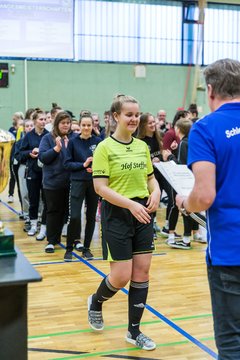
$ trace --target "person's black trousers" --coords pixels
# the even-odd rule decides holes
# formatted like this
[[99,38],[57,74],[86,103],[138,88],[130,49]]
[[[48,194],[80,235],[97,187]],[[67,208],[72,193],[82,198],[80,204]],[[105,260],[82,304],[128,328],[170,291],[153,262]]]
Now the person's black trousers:
[[[19,201],[21,205],[21,211],[22,209],[22,198],[20,190],[19,179],[18,172],[20,164],[14,164],[12,165],[12,169],[15,179],[15,180],[17,184],[17,189],[18,193]],[[13,191],[14,193],[14,188]]]
[[46,215],[47,235],[47,240],[50,244],[54,245],[60,242],[63,225],[64,225],[65,215],[68,208],[69,198],[69,187],[58,189],[51,190],[44,188],[44,193],[46,201],[46,205],[47,211],[46,209],[47,217]]
[[176,191],[171,187],[169,183],[165,180],[163,187],[168,196],[168,202],[166,212],[166,218],[169,222],[169,231],[175,230],[177,224],[179,212],[178,208],[176,205],[175,199],[176,195]]
[[198,230],[199,228],[199,226],[197,222],[189,216],[187,216],[183,215],[184,231],[184,236],[189,236],[190,238],[192,231],[193,230]]
[[83,202],[85,199],[86,211],[86,221],[84,243],[84,248],[89,249],[95,226],[95,220],[98,202],[98,196],[95,192],[92,179],[85,181],[72,181],[70,189],[70,210],[69,218],[70,216],[70,221],[68,225],[67,236],[67,250],[72,251],[73,247],[74,240],[78,239],[81,232],[81,211]]
[[168,202],[166,212],[166,220],[168,220],[169,224],[169,230],[171,231],[175,230],[177,224],[179,212],[178,208],[175,201],[176,193],[175,191],[161,173],[156,169],[155,168],[154,173],[156,178],[159,184],[161,191],[164,189],[167,194],[168,198]]
[[29,216],[30,220],[34,220],[38,219],[38,211],[40,199],[40,194],[42,194],[43,206],[42,216],[42,220],[41,222],[42,224],[46,224],[46,204],[45,197],[43,193],[42,184],[42,177],[39,177],[35,179],[27,179],[27,185],[29,196]]
[[240,279],[240,266],[217,266],[207,265],[209,285],[211,296],[214,327],[215,339],[219,354],[218,356],[218,360],[240,360]]
[[14,192],[16,180],[13,170],[13,166],[12,159],[10,159],[10,178],[9,183],[8,196],[13,196],[14,194]]

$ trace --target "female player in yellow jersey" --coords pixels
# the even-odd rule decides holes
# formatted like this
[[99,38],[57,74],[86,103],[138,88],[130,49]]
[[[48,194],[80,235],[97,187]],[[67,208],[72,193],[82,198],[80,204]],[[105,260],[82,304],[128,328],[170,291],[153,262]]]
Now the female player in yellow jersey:
[[102,236],[103,258],[110,261],[110,273],[101,283],[96,292],[88,298],[88,318],[90,326],[95,330],[102,330],[104,326],[102,314],[102,303],[113,296],[130,281],[128,300],[129,314],[129,321],[126,341],[146,350],[153,350],[156,346],[154,342],[140,331],[140,324],[147,298],[149,279],[149,272],[153,248],[153,223],[152,214],[157,210],[160,199],[160,190],[154,175],[148,147],[143,141],[132,137],[138,126],[140,113],[138,101],[130,96],[120,95],[115,98],[111,107],[111,112],[117,123],[116,131],[97,146],[93,159],[93,178],[95,190],[103,199],[102,204]]

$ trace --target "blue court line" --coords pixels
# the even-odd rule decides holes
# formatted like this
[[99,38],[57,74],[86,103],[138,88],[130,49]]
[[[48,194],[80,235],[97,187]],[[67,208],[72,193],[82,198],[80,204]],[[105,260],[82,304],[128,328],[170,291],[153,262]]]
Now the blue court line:
[[215,359],[218,359],[218,355],[212,350],[208,347],[202,343],[197,339],[188,333],[177,325],[172,321],[167,318],[162,314],[150,306],[151,305],[146,304],[146,309],[147,309],[156,316],[167,324],[183,336],[187,338],[190,341]]
[[[153,314],[164,322],[190,341],[213,358],[217,360],[218,356],[215,352],[195,338],[188,333],[172,321],[167,318],[162,314],[150,306],[150,305],[146,304],[145,308],[147,309]],[[102,271],[98,269],[93,265],[89,262],[84,259],[74,252],[73,253],[76,258],[77,258],[91,269],[101,276],[106,278],[106,275]],[[128,290],[122,287],[121,291],[127,295],[128,295]],[[65,249],[65,246],[62,244],[60,244],[61,247]]]
[[5,202],[1,200],[0,199],[0,203],[4,204],[7,208],[19,216],[20,214],[21,213],[17,211],[9,205],[7,205],[9,204]]
[[[218,356],[215,352],[195,338],[188,333],[172,321],[167,318],[162,314],[150,306],[150,305],[146,304],[145,308],[149,311],[164,322],[190,341],[213,358],[217,360]],[[73,251],[73,255],[87,266],[92,270],[104,278],[107,275],[104,273],[89,262],[74,252]],[[7,203],[0,201],[12,211],[18,214],[18,212],[7,204]],[[128,290],[122,287],[121,291],[126,294],[128,294]],[[58,244],[64,249],[66,247],[62,244]]]
[[66,262],[62,260],[63,261],[55,261],[54,263],[54,261],[35,263],[31,263],[31,265],[36,267],[37,266],[50,265],[61,264],[74,263],[78,263],[81,261],[77,260],[73,260],[70,262]]

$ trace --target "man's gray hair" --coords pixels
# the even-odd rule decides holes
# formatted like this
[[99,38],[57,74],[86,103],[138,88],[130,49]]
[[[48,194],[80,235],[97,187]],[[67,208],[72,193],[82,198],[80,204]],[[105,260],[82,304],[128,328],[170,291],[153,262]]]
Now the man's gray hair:
[[236,60],[230,59],[221,59],[207,66],[203,72],[207,86],[209,83],[212,87],[213,93],[214,95],[224,99],[229,98],[233,99],[240,96],[240,62]]

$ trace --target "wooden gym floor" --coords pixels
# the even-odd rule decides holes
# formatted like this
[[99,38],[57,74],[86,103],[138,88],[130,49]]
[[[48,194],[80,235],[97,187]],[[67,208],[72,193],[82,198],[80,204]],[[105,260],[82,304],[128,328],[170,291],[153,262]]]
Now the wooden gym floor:
[[[19,203],[15,200],[14,204],[7,204],[7,192],[1,193],[0,216],[6,226],[14,232],[16,244],[43,278],[43,282],[30,284],[28,288],[28,336],[29,360],[105,359],[129,359],[148,360],[152,359],[165,360],[203,360],[216,359],[216,348],[214,343],[212,318],[205,263],[205,244],[193,243],[190,251],[170,249],[165,243],[165,239],[160,237],[155,241],[156,248],[152,261],[150,276],[150,289],[141,329],[156,342],[157,346],[156,350],[149,352],[137,349],[132,345],[125,342],[124,338],[127,328],[127,288],[120,292],[112,299],[104,305],[104,311],[105,331],[97,333],[90,329],[87,320],[87,299],[95,290],[104,275],[108,274],[108,263],[101,260],[101,248],[99,238],[99,224],[97,223],[91,250],[95,256],[94,260],[88,262],[81,258],[81,253],[76,251],[73,263],[67,263],[63,261],[65,238],[62,239],[62,245],[57,247],[54,254],[46,254],[43,249],[47,241],[39,242],[33,237],[28,237],[23,230],[23,222],[18,219]],[[158,223],[163,226],[165,209],[158,209]],[[180,217],[178,229],[178,233],[182,230],[182,222]]]

